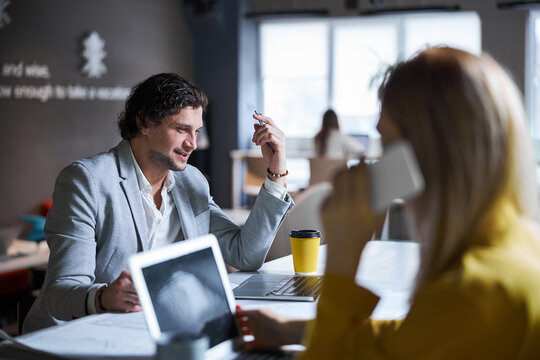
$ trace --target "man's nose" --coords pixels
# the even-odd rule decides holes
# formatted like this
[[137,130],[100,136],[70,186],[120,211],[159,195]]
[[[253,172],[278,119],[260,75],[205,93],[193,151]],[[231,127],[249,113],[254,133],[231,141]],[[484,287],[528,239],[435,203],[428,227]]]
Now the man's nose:
[[197,133],[195,132],[193,132],[189,134],[185,141],[186,145],[192,150],[195,150],[197,147]]

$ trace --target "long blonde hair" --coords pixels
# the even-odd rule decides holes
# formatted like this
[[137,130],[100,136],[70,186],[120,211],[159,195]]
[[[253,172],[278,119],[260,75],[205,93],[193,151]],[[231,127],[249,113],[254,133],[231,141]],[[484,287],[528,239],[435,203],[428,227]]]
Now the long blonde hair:
[[415,151],[426,182],[426,189],[422,196],[412,202],[413,226],[422,245],[421,266],[417,281],[416,289],[435,277],[454,263],[463,254],[469,240],[476,235],[482,223],[494,210],[501,199],[509,200],[520,216],[536,217],[536,189],[532,148],[520,92],[508,75],[493,59],[486,55],[478,56],[459,50],[446,47],[437,47],[424,50],[408,61],[398,64],[388,72],[380,89],[380,95],[383,110],[411,143]]

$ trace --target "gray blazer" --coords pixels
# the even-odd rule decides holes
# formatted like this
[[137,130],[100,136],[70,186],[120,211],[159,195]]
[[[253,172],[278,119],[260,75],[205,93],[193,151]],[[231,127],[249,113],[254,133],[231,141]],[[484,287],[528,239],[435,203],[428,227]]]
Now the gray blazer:
[[[45,229],[46,240],[50,248],[49,264],[43,286],[24,323],[24,332],[33,331],[87,315],[86,305],[87,295],[90,289],[114,281],[122,271],[128,269],[128,257],[134,253],[147,250],[148,239],[141,196],[128,141],[124,141],[108,152],[75,162],[63,169],[57,179],[53,196],[53,204],[48,214]],[[226,263],[241,270],[256,270],[262,265],[273,238],[286,214],[294,205],[289,195],[283,200],[276,198],[262,187],[244,227],[239,227],[230,220],[213,201],[205,177],[195,168],[188,165],[184,171],[175,172],[175,186],[171,192],[179,215],[182,230],[176,241],[213,232],[217,238]]]

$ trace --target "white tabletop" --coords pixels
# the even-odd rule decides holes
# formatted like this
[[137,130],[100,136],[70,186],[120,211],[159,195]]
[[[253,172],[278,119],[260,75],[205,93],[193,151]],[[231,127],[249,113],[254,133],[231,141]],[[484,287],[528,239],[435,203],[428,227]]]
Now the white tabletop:
[[[71,358],[130,359],[152,359],[155,353],[155,346],[148,333],[142,313],[120,314],[108,313],[88,316],[64,324],[25,335],[16,339],[30,347],[51,353],[67,355]],[[418,244],[405,242],[373,241],[368,244],[362,256],[356,281],[379,295],[381,299],[373,315],[377,318],[394,318],[404,316],[408,310],[407,301],[418,266]],[[266,301],[243,300],[238,302],[243,308],[253,308],[270,307],[281,314],[297,318],[311,318],[315,316],[316,303],[310,302]],[[265,264],[259,272],[286,273],[293,273],[292,258],[288,256]],[[11,347],[0,346],[0,357],[15,356],[8,358],[27,359],[43,359],[44,355],[21,350],[15,350]],[[228,276],[233,287],[252,274],[234,273]],[[322,273],[325,260],[325,246],[321,246],[318,272]]]
[[0,274],[27,268],[42,266],[46,265],[48,263],[49,249],[46,242],[42,241],[38,243],[32,241],[15,239],[7,251],[7,254],[0,255]]
[[[368,242],[360,260],[360,265],[356,277],[356,282],[382,297],[371,317],[378,319],[392,319],[404,317],[408,311],[409,307],[408,301],[419,265],[419,245],[413,242],[391,241],[373,241]],[[270,307],[282,314],[299,318],[313,318],[316,313],[316,303],[305,303],[291,304],[291,302],[281,301],[237,300],[238,304],[246,308],[259,308],[263,306]],[[294,274],[293,257],[290,255],[265,263],[258,272],[265,273],[281,273]],[[245,280],[251,274],[242,272],[229,274],[230,281],[233,287]],[[320,247],[318,274],[323,274],[325,269],[326,251],[326,244]]]

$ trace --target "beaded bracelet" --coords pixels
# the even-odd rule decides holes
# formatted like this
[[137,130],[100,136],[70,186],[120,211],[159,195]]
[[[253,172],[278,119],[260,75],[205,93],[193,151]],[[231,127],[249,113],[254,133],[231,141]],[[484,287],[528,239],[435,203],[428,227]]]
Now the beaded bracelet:
[[272,173],[269,168],[267,168],[267,172],[270,176],[274,177],[279,178],[287,176],[289,172],[286,169],[285,173],[281,174]]

